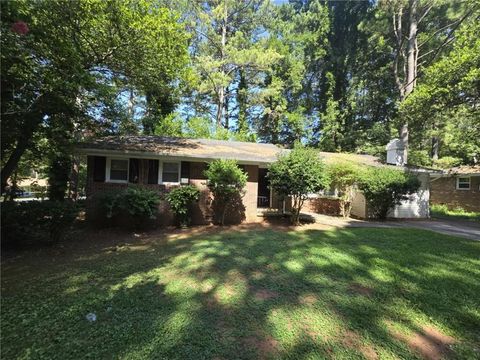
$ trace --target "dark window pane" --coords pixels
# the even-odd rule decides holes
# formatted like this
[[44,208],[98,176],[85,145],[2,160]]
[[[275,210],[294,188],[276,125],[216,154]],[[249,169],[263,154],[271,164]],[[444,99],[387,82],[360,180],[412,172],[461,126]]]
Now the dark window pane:
[[162,165],[162,182],[178,182],[179,180],[179,164],[177,163],[165,162]]
[[163,173],[163,174],[162,178],[163,182],[178,182],[178,173]]
[[127,179],[127,171],[125,170],[111,170],[110,175],[110,179],[113,180],[122,180],[126,181]]
[[177,173],[178,175],[178,163],[170,163],[166,162],[164,163],[163,164],[163,170],[164,172],[173,173]]
[[126,181],[128,178],[128,160],[124,160],[112,159],[110,163],[110,180],[117,180]]
[[112,159],[111,162],[111,169],[114,170],[127,170],[128,166],[128,160],[118,160]]

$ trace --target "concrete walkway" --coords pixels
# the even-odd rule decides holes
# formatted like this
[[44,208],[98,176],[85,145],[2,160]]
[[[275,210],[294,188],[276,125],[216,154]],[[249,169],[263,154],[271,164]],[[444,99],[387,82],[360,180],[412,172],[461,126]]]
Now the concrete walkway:
[[448,235],[463,237],[469,239],[480,241],[480,222],[461,220],[443,220],[438,219],[418,220],[392,220],[380,222],[378,221],[369,221],[353,219],[344,219],[340,217],[336,217],[312,213],[308,213],[304,215],[315,218],[315,223],[329,226],[345,228],[352,227],[366,227],[389,228],[416,228],[429,230]]

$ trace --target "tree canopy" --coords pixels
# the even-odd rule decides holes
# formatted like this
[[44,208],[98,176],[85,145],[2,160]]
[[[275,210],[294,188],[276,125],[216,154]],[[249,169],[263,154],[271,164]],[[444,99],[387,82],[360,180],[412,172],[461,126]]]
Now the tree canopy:
[[2,191],[8,178],[30,166],[49,168],[46,172],[61,180],[72,161],[72,143],[85,137],[109,134],[151,134],[269,142],[290,148],[298,141],[325,151],[383,154],[387,142],[401,133],[408,146],[410,164],[441,166],[478,163],[480,158],[479,131],[479,31],[480,5],[474,0],[455,2],[444,0],[359,1],[295,0],[280,2],[265,0],[181,0],[72,1],[62,0],[40,1],[15,0],[1,3],[1,43]]
[[330,181],[329,174],[319,156],[318,152],[314,149],[305,147],[298,143],[296,143],[292,151],[287,154],[280,155],[276,162],[272,163],[268,170],[268,179],[271,187],[280,197],[292,197],[292,203],[291,220],[293,224],[298,225],[300,213],[304,203],[310,194],[316,194],[330,185]]
[[2,176],[2,189],[26,151],[36,147],[35,135],[48,140],[54,157],[59,147],[62,153],[68,152],[66,148],[74,137],[76,132],[83,136],[92,131],[96,133],[116,132],[136,126],[128,126],[125,122],[135,122],[137,118],[118,108],[125,91],[144,94],[147,101],[142,129],[146,132],[150,131],[150,119],[159,114],[171,111],[165,104],[174,101],[165,98],[175,96],[174,83],[188,60],[187,53],[188,37],[177,17],[167,9],[151,2],[138,0],[118,1],[85,0],[79,1],[53,0],[49,1],[10,1],[1,3],[1,54]]

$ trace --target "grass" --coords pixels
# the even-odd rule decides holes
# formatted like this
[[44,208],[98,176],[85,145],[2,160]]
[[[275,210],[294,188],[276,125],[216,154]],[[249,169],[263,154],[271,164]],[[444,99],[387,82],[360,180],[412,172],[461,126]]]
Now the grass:
[[[480,346],[480,243],[421,230],[401,229],[357,229],[326,231],[313,230],[295,231],[241,228],[237,231],[216,231],[185,235],[150,235],[139,237],[104,233],[92,234],[82,243],[70,243],[54,249],[36,250],[7,260],[2,266],[1,331],[1,358],[6,359],[106,359],[242,359],[275,358],[303,359],[420,358],[422,352],[415,340],[431,341],[426,329],[433,329],[456,340],[452,347],[438,350],[449,357],[470,359],[477,357]],[[92,311],[97,315],[97,321],[89,323],[84,316]]]
[[462,208],[449,209],[446,205],[437,204],[433,204],[430,209],[432,217],[447,219],[463,219],[467,220],[480,221],[480,212],[471,212],[467,211]]

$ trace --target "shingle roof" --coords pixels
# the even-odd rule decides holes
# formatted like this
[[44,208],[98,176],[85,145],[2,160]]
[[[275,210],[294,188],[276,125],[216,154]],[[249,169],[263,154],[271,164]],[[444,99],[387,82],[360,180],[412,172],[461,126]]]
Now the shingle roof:
[[461,166],[455,167],[445,170],[443,172],[449,175],[474,175],[472,174],[479,175],[480,173],[480,165],[465,165]]
[[109,136],[82,143],[77,146],[80,152],[88,153],[88,150],[102,150],[119,152],[142,153],[163,156],[171,156],[188,158],[211,159],[234,159],[238,161],[262,163],[269,163],[275,161],[278,154],[285,150],[275,145],[270,144],[204,139],[191,139],[167,137],[155,136]]
[[[241,162],[249,162],[263,164],[274,162],[280,153],[285,153],[289,151],[273,144],[232,141],[204,139],[190,139],[155,136],[109,136],[81,143],[77,146],[78,152],[87,153],[97,152],[142,153],[146,155],[167,156],[173,156],[181,158],[214,159],[234,159]],[[368,155],[341,153],[319,152],[319,156],[324,159],[327,164],[338,161],[347,161],[363,165],[376,166],[387,166],[380,162],[378,158]]]
[[326,163],[343,162],[350,162],[362,165],[377,166],[388,166],[382,163],[377,157],[369,155],[361,154],[346,153],[342,153],[322,152],[320,150],[319,155],[322,159],[323,158]]

